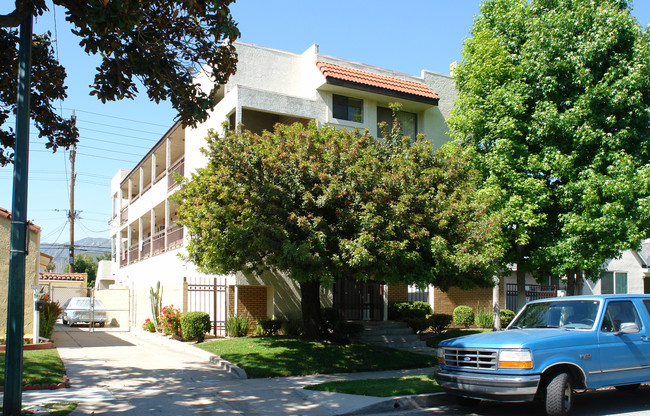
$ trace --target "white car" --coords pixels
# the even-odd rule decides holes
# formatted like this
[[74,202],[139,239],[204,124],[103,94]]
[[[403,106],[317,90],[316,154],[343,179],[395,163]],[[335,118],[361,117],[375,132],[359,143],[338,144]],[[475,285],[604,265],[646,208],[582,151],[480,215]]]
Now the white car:
[[71,326],[78,323],[99,324],[100,327],[104,327],[107,321],[107,311],[101,300],[87,297],[74,297],[67,300],[62,306],[62,323]]

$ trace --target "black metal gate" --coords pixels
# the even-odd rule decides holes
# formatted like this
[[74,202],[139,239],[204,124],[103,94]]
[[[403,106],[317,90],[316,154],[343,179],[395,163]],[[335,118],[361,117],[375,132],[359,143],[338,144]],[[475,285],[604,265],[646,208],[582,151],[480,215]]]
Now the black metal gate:
[[[533,300],[555,297],[557,296],[557,286],[553,285],[526,285],[526,302]],[[517,303],[518,288],[516,283],[506,283],[506,308],[516,312],[519,310]]]
[[188,287],[188,311],[199,311],[209,313],[212,325],[212,330],[215,336],[226,336],[225,326],[228,310],[228,286],[225,278],[205,277],[185,277]]
[[361,282],[340,279],[336,281],[334,287],[333,306],[340,311],[343,319],[348,320],[383,320],[384,316],[384,287],[381,283],[373,281]]

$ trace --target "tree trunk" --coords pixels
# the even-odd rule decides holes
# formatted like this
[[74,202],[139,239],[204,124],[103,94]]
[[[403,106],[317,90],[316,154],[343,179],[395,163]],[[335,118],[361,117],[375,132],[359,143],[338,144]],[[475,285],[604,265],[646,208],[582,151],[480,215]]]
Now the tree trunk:
[[513,312],[517,312],[523,308],[526,303],[526,294],[525,290],[526,276],[524,268],[522,265],[524,262],[524,247],[520,245],[517,245],[517,258],[518,258],[516,274],[517,284],[517,310]]
[[303,326],[303,337],[307,339],[322,339],[323,335],[320,302],[320,283],[317,281],[312,281],[308,282],[300,282],[301,296],[301,302]]
[[574,296],[576,293],[576,284],[578,277],[579,271],[578,267],[570,270],[567,274],[567,291],[566,295],[569,296]]
[[493,305],[493,331],[501,331],[500,310],[500,302],[499,304],[500,296],[500,279],[497,277],[494,278],[493,297],[492,301]]

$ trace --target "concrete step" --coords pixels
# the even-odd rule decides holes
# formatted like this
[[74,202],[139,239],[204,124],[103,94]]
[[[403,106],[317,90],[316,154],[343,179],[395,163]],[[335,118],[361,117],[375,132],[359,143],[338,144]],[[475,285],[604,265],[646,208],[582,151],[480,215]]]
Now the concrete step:
[[370,343],[393,342],[407,342],[420,341],[420,337],[417,335],[412,333],[403,335],[399,334],[375,334],[371,335],[365,334],[360,334],[358,338],[360,341]]
[[359,334],[364,336],[369,335],[369,336],[381,334],[400,335],[408,335],[413,334],[413,329],[406,327],[390,327],[386,328],[377,328],[367,329],[363,331]]
[[412,329],[408,327],[406,323],[395,321],[366,321],[361,322],[364,326],[364,330],[357,335],[357,340],[364,343],[420,353],[435,355],[435,350],[426,346],[426,342],[421,340],[419,335],[415,334]]

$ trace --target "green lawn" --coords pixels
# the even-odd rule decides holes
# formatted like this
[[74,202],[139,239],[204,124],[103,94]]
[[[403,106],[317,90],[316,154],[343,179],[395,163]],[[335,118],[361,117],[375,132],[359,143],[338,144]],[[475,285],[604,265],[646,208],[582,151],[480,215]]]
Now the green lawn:
[[429,337],[425,340],[428,346],[434,348],[438,346],[438,343],[444,340],[457,337],[485,332],[492,332],[492,329],[450,329],[440,334],[436,334]]
[[[59,383],[63,382],[63,377],[65,373],[64,367],[56,349],[48,349],[46,350],[32,350],[23,352],[23,384],[44,384]],[[0,385],[4,385],[5,365],[5,352],[0,352]]]
[[316,385],[306,386],[304,389],[361,395],[379,397],[388,397],[441,392],[442,390],[437,383],[432,375],[424,375],[420,376],[414,376],[397,378],[381,379],[371,379],[328,382]]
[[308,341],[297,338],[275,337],[245,337],[219,340],[197,344],[196,346],[219,356],[244,369],[250,378],[255,378],[348,372],[373,371],[426,367],[436,365],[437,361],[435,357],[365,344],[338,345],[324,342]]
[[[49,416],[65,416],[72,412],[77,407],[77,403],[73,402],[68,403],[54,403],[38,405],[34,405],[22,406],[21,414],[23,415],[44,414],[45,411],[49,412]],[[2,411],[2,406],[0,406],[0,411]]]

